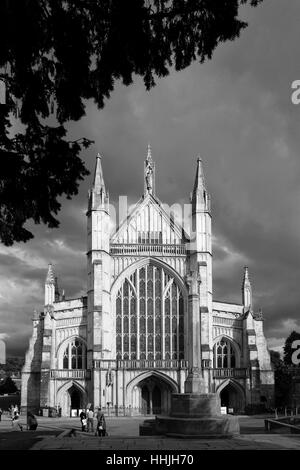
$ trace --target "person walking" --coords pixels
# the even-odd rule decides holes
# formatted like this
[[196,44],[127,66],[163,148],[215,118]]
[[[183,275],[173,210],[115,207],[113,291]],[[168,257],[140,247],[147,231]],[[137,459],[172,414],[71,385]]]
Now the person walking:
[[27,415],[27,430],[36,430],[38,425],[37,419],[35,417],[31,412],[28,412]]
[[104,414],[101,409],[101,407],[98,408],[97,417],[97,424],[96,435],[102,437],[106,435],[106,422]]
[[13,427],[14,408],[12,404],[9,408],[9,412],[12,424]]
[[94,431],[94,413],[92,409],[93,408],[90,408],[87,413],[87,432],[91,431],[90,430],[90,428],[93,433]]
[[19,417],[20,417],[18,412],[16,411],[14,411],[14,415],[12,419],[12,425],[15,429],[18,426],[19,427],[21,431],[23,431],[23,427],[20,423],[19,421]]
[[79,416],[80,416],[80,419],[82,428],[82,432],[85,432],[87,429],[87,415],[85,411],[86,410],[82,410]]

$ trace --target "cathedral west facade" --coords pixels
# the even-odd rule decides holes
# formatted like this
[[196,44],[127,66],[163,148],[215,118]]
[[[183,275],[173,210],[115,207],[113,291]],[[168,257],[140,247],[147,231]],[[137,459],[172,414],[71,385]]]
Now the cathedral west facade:
[[168,412],[172,393],[188,392],[188,376],[201,376],[202,389],[198,393],[216,393],[220,399],[220,404],[237,413],[244,411],[247,405],[272,404],[273,398],[274,375],[264,334],[262,314],[253,309],[251,286],[247,267],[243,270],[241,304],[213,300],[212,243],[210,196],[206,188],[201,159],[197,160],[195,182],[191,197],[192,237],[165,209],[155,193],[155,167],[149,147],[144,167],[144,194],[123,222],[111,233],[111,217],[109,199],[104,180],[101,158],[97,157],[93,186],[89,193],[87,216],[87,295],[77,299],[67,299],[59,293],[52,265],[49,265],[45,286],[44,311],[33,315],[33,330],[22,374],[21,409],[37,410],[44,407],[60,407],[63,415],[67,416],[88,405],[99,406],[116,414],[162,414]]

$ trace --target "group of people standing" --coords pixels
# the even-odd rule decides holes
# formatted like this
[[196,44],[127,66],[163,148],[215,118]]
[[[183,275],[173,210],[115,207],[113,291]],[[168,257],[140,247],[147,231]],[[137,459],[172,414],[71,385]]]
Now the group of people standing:
[[[19,409],[17,405],[11,405],[8,410],[13,428],[16,429],[23,431],[23,426],[20,422],[20,416]],[[36,429],[38,425],[36,417],[31,412],[27,412],[27,430],[36,430]],[[3,412],[3,411],[0,407],[0,422],[1,420]]]
[[22,431],[23,431],[23,427],[21,423],[19,421],[20,416],[18,406],[16,405],[11,405],[11,406],[9,409],[10,414],[11,418],[12,426],[14,429],[18,428]]
[[87,409],[86,411],[82,410],[80,414],[80,419],[83,433],[84,432],[94,432],[94,418],[96,418],[97,422],[96,428],[95,435],[102,436],[107,436],[106,426],[106,422],[105,417],[99,406],[97,412],[94,412],[92,408]]
[[11,417],[12,419],[14,415],[14,413],[19,413],[18,405],[13,405],[13,404],[9,407],[8,411],[9,410]]

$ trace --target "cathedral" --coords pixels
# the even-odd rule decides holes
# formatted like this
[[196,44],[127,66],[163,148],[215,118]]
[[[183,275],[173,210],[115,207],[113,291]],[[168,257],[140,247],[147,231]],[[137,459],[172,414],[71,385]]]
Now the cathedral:
[[188,393],[190,377],[201,377],[201,388],[198,393],[216,393],[223,412],[242,413],[252,408],[273,406],[274,376],[263,328],[262,312],[254,310],[248,268],[244,268],[242,283],[241,303],[232,303],[213,300],[211,200],[206,186],[201,158],[197,160],[194,186],[189,200],[191,225],[190,231],[178,222],[173,212],[167,211],[155,193],[155,167],[149,146],[144,165],[144,191],[140,199],[123,220],[112,229],[112,211],[103,173],[101,156],[97,157],[93,183],[88,196],[87,221],[87,296],[69,299],[59,292],[53,266],[49,263],[45,286],[44,308],[41,314],[35,311],[32,318],[33,328],[22,374],[21,409],[37,412],[44,408],[60,408],[63,416],[77,416],[81,409],[88,406],[99,407],[111,415],[122,416],[165,414],[169,412],[172,393]]

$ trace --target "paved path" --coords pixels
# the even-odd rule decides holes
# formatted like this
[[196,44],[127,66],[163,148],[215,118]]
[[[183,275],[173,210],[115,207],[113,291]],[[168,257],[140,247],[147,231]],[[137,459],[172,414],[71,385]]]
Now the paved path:
[[292,437],[288,435],[256,435],[243,435],[237,438],[229,439],[178,439],[158,437],[134,437],[130,438],[118,437],[111,437],[99,438],[90,436],[82,437],[78,437],[46,438],[32,446],[31,450],[108,450],[112,451],[131,450],[137,451],[142,450],[170,450],[176,452],[186,450],[293,450],[300,450],[300,437]]
[[[230,450],[291,449],[300,450],[300,435],[294,435],[264,434],[264,417],[239,417],[241,436],[231,439],[177,439],[157,436],[153,437],[139,436],[139,425],[144,421],[145,417],[119,418],[107,418],[108,437],[102,438],[95,437],[93,433],[82,433],[79,418],[54,418],[38,417],[38,431],[25,431],[13,430],[9,416],[4,416],[0,425],[0,449],[12,450],[16,449],[49,450],[131,450],[211,450]],[[77,437],[60,437],[61,433],[75,429]],[[20,422],[26,427],[25,417],[21,417]]]
[[[145,417],[119,418],[111,417],[106,417],[107,426],[109,430],[109,435],[139,436],[139,425],[145,421]],[[61,432],[67,429],[72,429],[81,430],[80,418],[57,418],[37,417],[38,423],[37,433],[49,431],[59,431]],[[0,439],[2,432],[14,432],[11,422],[10,416],[4,415],[0,424]],[[26,430],[26,416],[20,416],[20,425],[21,423]],[[19,433],[20,431],[14,431]],[[95,424],[96,426],[96,419]]]

